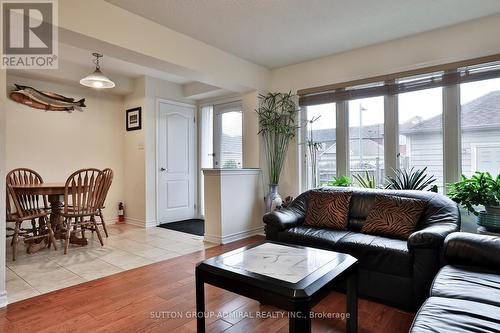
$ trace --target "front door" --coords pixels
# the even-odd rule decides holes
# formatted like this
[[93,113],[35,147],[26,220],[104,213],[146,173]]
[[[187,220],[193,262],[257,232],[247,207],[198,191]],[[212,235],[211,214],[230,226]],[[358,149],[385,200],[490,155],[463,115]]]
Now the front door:
[[159,223],[171,222],[194,218],[196,213],[195,204],[195,134],[194,117],[195,111],[194,107],[168,103],[163,101],[158,101],[158,210]]

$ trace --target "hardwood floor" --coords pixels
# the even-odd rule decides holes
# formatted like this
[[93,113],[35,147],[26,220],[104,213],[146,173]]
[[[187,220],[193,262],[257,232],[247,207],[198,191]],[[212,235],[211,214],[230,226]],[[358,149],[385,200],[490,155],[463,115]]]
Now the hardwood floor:
[[[11,304],[0,311],[0,332],[179,332],[196,332],[196,320],[191,316],[195,309],[194,265],[206,257],[211,257],[262,239],[258,236],[229,244],[208,249],[91,281]],[[257,302],[206,284],[206,310],[224,314],[223,318],[212,317],[207,319],[207,332],[263,332],[268,333],[288,331],[288,321],[282,312],[268,306],[261,306]],[[360,299],[359,308],[359,333],[377,332],[392,333],[407,332],[414,315],[390,307]],[[313,309],[318,313],[332,313],[345,311],[345,295],[333,292]],[[344,332],[345,324],[341,319],[324,319],[318,318],[313,320],[313,332]],[[274,317],[262,318],[265,315]],[[261,318],[257,317],[257,310]]]

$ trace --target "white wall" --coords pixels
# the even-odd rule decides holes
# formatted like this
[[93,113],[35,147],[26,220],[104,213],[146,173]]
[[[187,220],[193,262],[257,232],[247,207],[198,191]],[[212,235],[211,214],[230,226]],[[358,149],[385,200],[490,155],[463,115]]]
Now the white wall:
[[[358,49],[310,61],[271,70],[271,90],[284,92],[324,85],[348,81],[425,67],[500,53],[500,40],[495,32],[500,30],[500,15],[492,16],[392,41]],[[280,186],[280,194],[285,195],[296,195],[300,190],[298,186],[297,150],[296,145],[290,146],[286,165]]]
[[64,182],[71,173],[81,168],[94,167],[101,169],[108,167],[112,168],[115,174],[114,180],[106,201],[105,217],[109,220],[115,219],[117,215],[117,202],[123,200],[123,182],[124,176],[123,153],[124,110],[122,98],[102,91],[98,91],[90,89],[69,87],[64,85],[35,80],[7,75],[7,83],[9,92],[15,83],[31,86],[39,90],[55,92],[74,99],[86,98],[86,107],[83,112],[76,111],[72,113],[62,112],[48,112],[31,108],[8,99],[6,106],[6,164],[7,170],[19,167],[27,167],[35,170],[43,176],[45,182]]
[[264,210],[263,191],[261,179],[260,170],[256,169],[204,169],[205,188],[206,192],[210,194],[205,196],[205,205],[206,209],[205,220],[205,240],[214,243],[223,244],[262,233],[264,228],[262,218]]

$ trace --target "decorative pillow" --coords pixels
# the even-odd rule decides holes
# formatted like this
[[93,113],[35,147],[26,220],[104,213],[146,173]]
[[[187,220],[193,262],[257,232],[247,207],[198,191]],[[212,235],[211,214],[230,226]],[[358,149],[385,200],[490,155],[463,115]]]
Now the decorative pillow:
[[305,222],[306,225],[317,227],[323,227],[342,230],[346,230],[347,228],[349,208],[349,203],[351,198],[352,192],[340,191],[318,191],[312,190],[309,194],[309,199]]
[[403,239],[407,239],[415,229],[417,224],[427,205],[425,201],[409,198],[405,198],[396,196],[380,195],[376,195],[374,205],[367,216],[366,221],[361,230],[364,233],[386,236]]

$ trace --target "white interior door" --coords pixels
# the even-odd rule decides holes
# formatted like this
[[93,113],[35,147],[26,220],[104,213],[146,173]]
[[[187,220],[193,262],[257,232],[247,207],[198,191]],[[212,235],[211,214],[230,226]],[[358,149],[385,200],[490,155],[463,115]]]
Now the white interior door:
[[194,117],[195,111],[194,107],[172,104],[159,100],[158,105],[158,208],[158,219],[160,224],[194,218],[196,213],[195,204],[195,134]]

